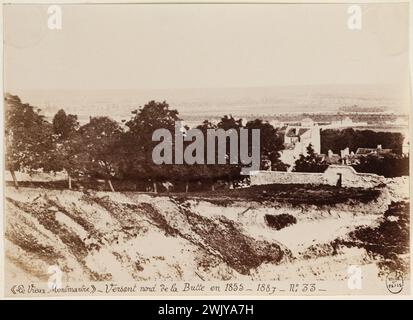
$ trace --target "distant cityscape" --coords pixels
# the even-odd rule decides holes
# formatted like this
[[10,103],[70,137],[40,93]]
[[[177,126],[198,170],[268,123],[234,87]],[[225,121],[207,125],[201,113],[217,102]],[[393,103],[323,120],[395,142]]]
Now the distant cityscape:
[[89,122],[89,116],[109,116],[119,122],[130,119],[132,111],[137,109],[151,100],[167,102],[171,108],[176,109],[189,126],[198,124],[206,119],[210,120],[219,119],[225,115],[231,115],[249,120],[259,118],[271,121],[289,122],[300,121],[307,116],[318,122],[340,121],[349,116],[354,122],[380,123],[394,121],[399,117],[407,118],[409,107],[409,95],[408,88],[380,85],[370,85],[312,86],[291,86],[236,88],[227,88],[136,90],[22,90],[16,92],[6,89],[9,93],[18,95],[22,100],[42,109],[42,113],[50,120],[59,109],[63,109],[68,113],[78,115],[79,122],[83,124]]

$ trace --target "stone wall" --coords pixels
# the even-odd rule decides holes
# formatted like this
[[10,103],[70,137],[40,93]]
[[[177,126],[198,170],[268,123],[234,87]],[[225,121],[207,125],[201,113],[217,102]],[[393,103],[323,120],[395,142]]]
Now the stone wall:
[[324,180],[323,173],[310,173],[292,172],[270,171],[257,171],[250,175],[251,185],[272,184],[324,184]]
[[344,187],[355,187],[370,188],[378,185],[384,182],[385,178],[381,176],[374,174],[364,173],[360,173],[356,172],[354,168],[350,166],[334,165],[330,165],[323,174],[326,184],[335,185],[337,184],[337,182],[341,174],[341,185]]
[[324,184],[329,185],[339,185],[341,179],[341,186],[346,187],[353,187],[370,188],[378,185],[384,182],[384,177],[374,174],[358,173],[350,166],[334,165],[330,165],[325,172],[321,173],[286,172],[276,171],[257,171],[251,174],[250,178],[251,180],[251,185],[274,184],[309,184],[320,185]]

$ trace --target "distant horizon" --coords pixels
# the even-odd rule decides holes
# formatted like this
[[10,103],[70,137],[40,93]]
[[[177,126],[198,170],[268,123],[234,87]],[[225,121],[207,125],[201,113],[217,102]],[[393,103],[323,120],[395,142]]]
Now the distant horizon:
[[367,107],[385,107],[388,113],[392,111],[398,114],[408,114],[408,107],[410,103],[410,93],[403,92],[402,88],[397,88],[391,85],[356,85],[352,84],[344,85],[330,85],[292,85],[256,87],[232,88],[140,89],[128,89],[94,90],[90,89],[74,90],[21,90],[21,92],[8,92],[11,94],[18,95],[24,103],[28,103],[42,110],[42,114],[50,118],[60,109],[64,109],[67,113],[76,114],[79,118],[86,119],[90,116],[109,116],[118,121],[130,118],[132,112],[152,100],[159,101],[166,101],[172,109],[177,109],[180,115],[185,119],[218,118],[226,114],[241,118],[256,117],[270,117],[276,114],[295,113],[335,113],[342,107],[357,105],[362,108]]
[[[326,83],[306,84],[295,84],[263,85],[241,86],[216,86],[198,87],[194,86],[182,87],[166,87],[154,88],[150,87],[122,88],[94,88],[90,89],[84,88],[67,88],[69,89],[61,88],[22,88],[18,90],[22,92],[43,91],[84,91],[88,92],[99,91],[169,91],[192,90],[215,90],[238,89],[249,89],[272,88],[281,88],[304,87],[363,87],[400,87],[393,83]],[[13,93],[5,87],[4,90],[5,93]]]
[[397,112],[407,112],[410,106],[408,38],[408,3],[385,4],[362,4],[363,18],[362,28],[356,31],[348,27],[348,4],[237,5],[201,6],[197,5],[173,6],[162,5],[128,6],[118,4],[106,5],[61,5],[62,27],[58,30],[47,28],[48,5],[5,5],[4,10],[4,90],[21,97],[23,101],[39,107],[49,116],[61,108],[78,115],[125,117],[151,100],[165,101],[181,115],[188,117],[217,117],[227,114],[242,117],[253,114],[262,116],[286,112],[333,112],[342,106],[386,107]]

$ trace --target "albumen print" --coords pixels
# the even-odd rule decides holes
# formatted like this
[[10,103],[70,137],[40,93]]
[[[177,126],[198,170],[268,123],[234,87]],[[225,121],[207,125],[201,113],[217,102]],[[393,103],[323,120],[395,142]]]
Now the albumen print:
[[313,4],[216,4],[3,4],[4,154],[4,292],[7,297],[113,296],[249,296],[410,295],[410,270],[409,121],[411,106],[409,74],[409,4],[392,2],[357,4],[335,3]]

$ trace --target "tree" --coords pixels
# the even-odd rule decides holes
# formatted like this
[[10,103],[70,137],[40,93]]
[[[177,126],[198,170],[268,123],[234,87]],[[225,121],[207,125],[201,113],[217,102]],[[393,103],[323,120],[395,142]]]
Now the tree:
[[338,153],[347,147],[352,151],[356,152],[358,148],[376,148],[379,144],[384,148],[392,149],[392,152],[398,154],[402,154],[402,149],[404,137],[402,133],[396,132],[377,132],[370,130],[355,130],[352,128],[345,128],[347,129],[339,130],[327,129],[321,131],[321,152],[326,154],[330,150],[336,153]]
[[47,122],[40,113],[41,110],[34,107],[26,103],[22,103],[18,96],[5,93],[5,127],[6,161],[6,170],[10,171],[16,188],[18,188],[18,183],[14,172],[24,170],[31,172],[37,169],[42,169],[46,172],[54,170],[53,155],[51,151],[55,149],[55,141],[51,124]]
[[53,130],[56,135],[58,135],[59,139],[62,140],[66,140],[78,130],[79,126],[78,120],[76,115],[70,115],[72,114],[67,115],[65,111],[61,108],[55,115],[52,122],[53,126]]
[[160,102],[156,102],[152,100],[142,107],[132,112],[135,116],[130,120],[125,123],[131,133],[139,134],[140,137],[144,136],[145,139],[149,137],[151,142],[152,133],[157,129],[164,128],[173,131],[175,126],[175,122],[180,120],[178,116],[178,111],[174,109],[170,109],[169,105],[166,101]]
[[[195,179],[211,182],[211,189],[215,190],[215,183],[219,180],[223,180],[232,185],[234,181],[241,179],[241,167],[240,163],[230,163],[231,154],[230,153],[230,139],[226,138],[226,157],[227,163],[223,164],[218,164],[218,144],[215,145],[215,164],[207,164],[207,140],[208,142],[207,134],[208,130],[217,130],[221,129],[225,131],[232,130],[236,130],[238,137],[238,146],[239,146],[240,127],[242,129],[242,119],[236,120],[233,116],[224,115],[216,125],[208,120],[204,120],[202,124],[196,127],[201,130],[204,136],[205,145],[204,154],[205,158],[204,165],[196,165],[192,173]],[[240,149],[238,148],[238,157]]]
[[224,115],[226,116],[222,117],[220,121],[218,122],[217,127],[225,130],[234,129],[239,130],[242,126],[242,119],[240,119],[236,120],[232,115]]
[[94,178],[102,178],[106,180],[112,192],[115,191],[111,182],[111,178],[117,175],[119,171],[119,167],[118,164],[121,156],[117,151],[123,130],[117,122],[107,117],[92,117],[89,122],[80,128],[80,133],[85,152],[89,156],[85,164],[86,174]]
[[[214,190],[215,188],[215,181],[220,177],[220,173],[224,171],[217,165],[206,164],[207,162],[207,143],[204,144],[204,165],[199,165],[193,166],[192,174],[195,176],[193,177],[202,181],[208,181],[211,185],[211,189]],[[204,120],[200,126],[199,124],[196,128],[200,130],[203,134],[205,143],[207,140],[207,134],[208,130],[215,130],[219,127],[217,125],[208,120]]]
[[355,165],[352,165],[357,172],[372,173],[384,176],[390,178],[409,175],[409,157],[406,157],[395,154],[385,154],[381,155],[373,154],[359,158],[359,163]]
[[[247,122],[246,127],[249,130],[256,129],[260,129],[260,156],[261,162],[260,169],[263,170],[267,169],[267,161],[270,161],[271,165],[271,170],[280,171],[287,171],[288,165],[284,164],[280,159],[280,151],[284,149],[283,136],[279,134],[277,129],[275,128],[269,123],[260,119],[257,119],[252,121]],[[251,150],[251,146],[249,149]]]
[[123,136],[121,143],[122,147],[120,151],[128,161],[122,164],[124,175],[128,176],[134,179],[143,179],[152,181],[154,191],[157,190],[157,181],[163,179],[168,176],[169,165],[155,165],[152,159],[152,151],[158,142],[152,142],[152,135],[155,130],[164,128],[174,133],[175,128],[175,123],[180,120],[177,110],[171,109],[169,105],[166,101],[161,102],[151,101],[131,113],[135,116],[124,124],[128,127],[128,131]]
[[60,140],[56,143],[56,147],[53,153],[53,160],[55,163],[56,171],[60,171],[65,170],[68,176],[68,188],[72,190],[72,178],[77,178],[82,177],[86,175],[86,169],[89,158],[88,154],[89,150],[87,150],[84,144],[84,141],[78,130],[70,135],[67,139]]
[[68,176],[68,188],[72,189],[72,177],[78,176],[82,174],[82,167],[81,160],[86,161],[86,155],[84,152],[83,143],[78,132],[79,126],[76,115],[67,114],[62,108],[55,115],[52,123],[53,127],[53,131],[57,138],[56,149],[55,148],[54,160],[58,169],[66,171]]
[[307,155],[300,154],[300,158],[296,160],[295,165],[293,171],[298,172],[323,172],[327,169],[328,165],[325,161],[321,160],[321,158],[317,156],[311,144],[307,147]]

